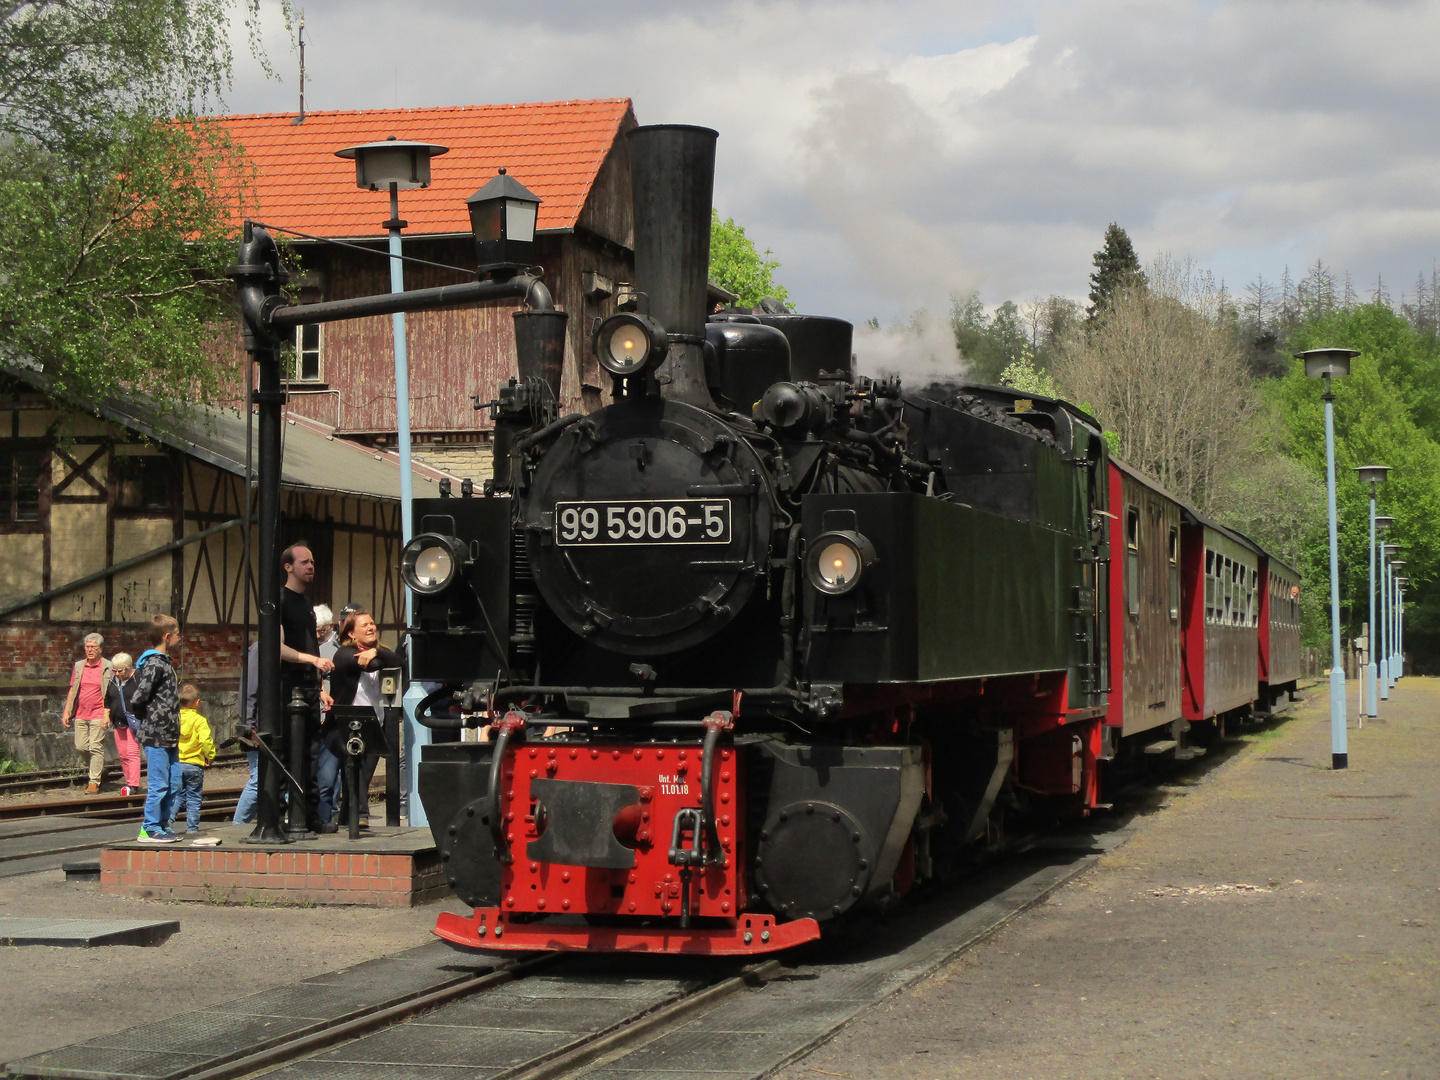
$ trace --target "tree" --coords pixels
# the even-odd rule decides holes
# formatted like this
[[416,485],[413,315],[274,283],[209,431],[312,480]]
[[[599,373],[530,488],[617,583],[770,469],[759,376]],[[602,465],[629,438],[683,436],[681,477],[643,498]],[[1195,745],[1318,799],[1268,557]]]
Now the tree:
[[[165,407],[212,393],[224,380],[205,347],[229,308],[222,269],[233,255],[231,232],[247,187],[243,156],[218,128],[194,114],[216,102],[229,77],[232,59],[228,40],[231,0],[15,0],[0,13],[0,268],[0,345],[8,362],[38,368],[58,395],[83,404],[120,392],[141,392]],[[255,42],[258,0],[242,0]]]
[[1027,393],[1054,398],[1059,395],[1053,378],[1047,374],[1037,370],[1032,359],[1028,354],[1004,368],[1000,377],[1000,384]]
[[1006,367],[1018,361],[1029,352],[1029,335],[1019,310],[1013,302],[1007,300],[998,306],[993,316],[987,314],[976,292],[953,296],[950,318],[951,329],[969,381],[990,384],[998,383]]
[[717,211],[712,208],[712,220],[709,276],[710,280],[738,296],[740,305],[753,308],[766,298],[772,298],[788,304],[790,295],[786,287],[774,280],[774,272],[782,263],[769,257],[774,253],[768,248],[762,253],[758,251],[754,242],[747,236],[744,228],[732,219],[721,220]]
[[1088,403],[1104,425],[1119,432],[1120,456],[1154,477],[1183,500],[1204,508],[1216,489],[1218,478],[1240,454],[1245,423],[1254,407],[1242,353],[1226,319],[1218,284],[1189,264],[1162,258],[1152,264],[1149,288],[1138,278],[1111,297],[1106,317],[1096,322],[1082,348],[1057,360],[1055,378],[1068,400]]
[[1144,286],[1146,279],[1126,230],[1117,223],[1112,222],[1105,231],[1103,248],[1093,254],[1094,270],[1090,276],[1089,315],[1092,321],[1098,319],[1108,308],[1112,299],[1117,293]]

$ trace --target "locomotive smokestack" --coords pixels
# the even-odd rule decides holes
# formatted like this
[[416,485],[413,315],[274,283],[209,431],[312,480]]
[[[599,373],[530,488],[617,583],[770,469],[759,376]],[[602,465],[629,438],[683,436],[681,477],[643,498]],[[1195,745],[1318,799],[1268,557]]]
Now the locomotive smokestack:
[[671,339],[668,354],[659,369],[663,396],[707,408],[713,407],[705,376],[703,350],[707,314],[707,290],[716,130],[685,125],[657,125],[636,128],[628,133],[632,178],[636,282],[649,298],[649,314],[662,324]]
[[516,347],[517,373],[521,380],[537,378],[543,381],[555,402],[559,404],[564,358],[565,337],[568,313],[556,310],[520,310],[513,313]]

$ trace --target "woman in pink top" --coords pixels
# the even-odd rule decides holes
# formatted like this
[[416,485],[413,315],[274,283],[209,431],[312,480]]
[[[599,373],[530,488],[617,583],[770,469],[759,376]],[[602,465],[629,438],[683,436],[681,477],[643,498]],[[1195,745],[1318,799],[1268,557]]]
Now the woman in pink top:
[[89,775],[87,794],[98,793],[103,776],[105,756],[105,738],[111,723],[106,703],[113,678],[111,662],[102,657],[103,637],[97,633],[90,633],[84,639],[85,659],[76,662],[62,715],[62,725],[69,729],[73,718],[76,750],[88,755]]

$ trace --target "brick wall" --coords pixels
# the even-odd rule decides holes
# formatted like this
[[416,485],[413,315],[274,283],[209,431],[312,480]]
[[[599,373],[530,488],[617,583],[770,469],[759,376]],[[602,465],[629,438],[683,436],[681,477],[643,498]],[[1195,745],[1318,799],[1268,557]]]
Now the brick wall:
[[[493,474],[493,452],[490,442],[427,444],[416,442],[412,448],[412,455],[415,460],[442,470],[453,476],[473,479],[477,492]],[[417,495],[435,496],[439,491],[427,483],[425,492],[416,491]],[[458,484],[454,494],[459,495]]]
[[[21,622],[0,623],[0,688],[67,686],[74,662],[84,656],[83,641],[87,633],[98,632],[105,638],[103,653],[107,658],[123,650],[136,658],[150,646],[147,626],[132,623],[92,624]],[[243,635],[238,627],[184,627],[182,643],[174,658],[180,679],[193,681],[220,678],[238,680]]]
[[[72,733],[61,726],[60,718],[73,664],[83,656],[83,638],[88,632],[100,632],[105,639],[104,655],[110,657],[123,650],[136,659],[149,647],[148,628],[134,624],[76,624],[15,622],[0,624],[0,751],[13,760],[43,768],[81,767],[83,757],[74,749]],[[243,638],[239,628],[203,627],[186,629],[176,659],[180,682],[194,682],[203,694],[202,708],[218,741],[232,734],[236,725],[240,652]],[[107,740],[107,762],[117,761],[112,738]]]
[[171,899],[228,903],[278,901],[394,907],[408,907],[447,897],[450,892],[434,849],[411,854],[372,854],[301,851],[268,852],[261,850],[166,848],[127,846],[103,849],[101,855],[101,893],[147,899]]

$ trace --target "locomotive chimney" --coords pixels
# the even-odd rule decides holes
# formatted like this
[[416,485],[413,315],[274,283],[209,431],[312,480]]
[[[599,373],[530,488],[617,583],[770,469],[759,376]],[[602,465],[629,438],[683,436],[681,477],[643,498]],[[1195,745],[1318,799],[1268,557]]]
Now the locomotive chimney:
[[639,127],[628,132],[633,196],[635,275],[639,288],[648,295],[649,313],[669,333],[669,351],[659,370],[662,396],[706,408],[714,408],[707,384],[703,355],[707,314],[707,292],[716,130],[679,124]]
[[513,313],[516,346],[517,374],[523,382],[536,377],[546,385],[553,401],[559,404],[564,356],[565,337],[568,313],[556,310],[522,310]]

